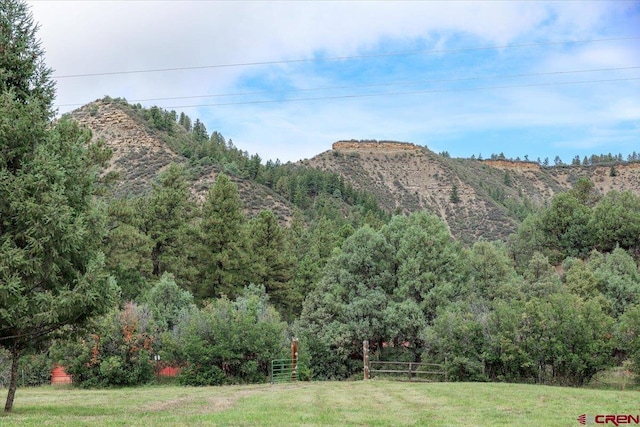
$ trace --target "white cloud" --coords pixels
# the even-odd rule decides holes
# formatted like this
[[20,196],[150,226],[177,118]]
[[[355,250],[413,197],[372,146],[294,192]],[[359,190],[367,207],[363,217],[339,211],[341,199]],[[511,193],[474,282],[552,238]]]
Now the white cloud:
[[[563,40],[582,40],[630,34],[639,11],[627,2],[330,2],[316,1],[294,2],[80,2],[39,1],[31,3],[49,63],[59,75],[241,63],[377,53],[381,48],[406,50],[536,43]],[[621,85],[586,85],[582,87],[515,88],[490,91],[450,92],[405,96],[216,107],[184,110],[203,119],[210,130],[218,130],[242,148],[266,158],[293,160],[326,150],[334,140],[344,138],[398,139],[419,143],[441,138],[496,129],[579,126],[596,123],[603,129],[614,127],[619,120],[638,120],[638,84]],[[58,104],[85,103],[105,95],[137,99],[239,92],[245,90],[249,77],[263,86],[276,82],[294,88],[330,87],[378,82],[386,75],[387,81],[424,79],[431,71],[455,77],[640,65],[640,51],[636,39],[625,43],[593,43],[581,45],[553,45],[530,49],[504,49],[498,58],[492,50],[471,55],[431,55],[428,68],[411,69],[423,57],[397,58],[398,69],[348,69],[355,75],[345,75],[346,61],[321,62],[317,68],[308,64],[284,64],[276,66],[228,67],[159,73],[131,74],[58,80]],[[155,102],[160,105],[214,104],[227,98],[209,99]],[[501,82],[505,84],[523,84],[554,80],[548,78]],[[329,92],[301,92],[295,96],[322,96]],[[501,85],[498,80],[477,83],[484,86]],[[624,76],[637,76],[638,72],[628,71]]]

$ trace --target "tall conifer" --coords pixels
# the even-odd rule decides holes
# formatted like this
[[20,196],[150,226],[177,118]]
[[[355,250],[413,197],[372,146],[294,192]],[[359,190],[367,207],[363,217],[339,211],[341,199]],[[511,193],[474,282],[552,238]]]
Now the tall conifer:
[[92,134],[74,123],[64,119],[52,124],[54,88],[50,70],[44,63],[44,55],[36,36],[37,28],[24,0],[0,0],[0,345],[12,354],[11,378],[4,412],[12,410],[17,384],[19,359],[22,353],[65,325],[81,323],[93,315],[105,311],[111,302],[116,286],[104,272],[104,257],[98,249],[104,232],[103,216],[92,202],[97,163],[105,160],[104,152],[97,146],[88,146]]

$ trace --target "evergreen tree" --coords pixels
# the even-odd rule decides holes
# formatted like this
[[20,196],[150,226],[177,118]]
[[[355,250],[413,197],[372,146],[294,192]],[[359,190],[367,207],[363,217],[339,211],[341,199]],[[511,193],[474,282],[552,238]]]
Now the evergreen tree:
[[150,256],[152,263],[152,275],[159,279],[165,271],[174,274],[179,283],[189,286],[193,280],[195,273],[194,269],[195,247],[193,243],[196,237],[193,221],[196,214],[196,205],[190,198],[189,188],[185,179],[183,169],[173,163],[160,177],[159,182],[154,185],[152,194],[146,198],[138,199],[138,211],[141,215],[140,230],[152,240],[152,247]]
[[512,185],[512,179],[510,174],[509,173],[506,169],[503,177],[503,181],[504,185],[511,187]]
[[104,249],[108,268],[110,272],[116,279],[121,290],[121,296],[124,301],[134,301],[148,289],[148,281],[152,276],[153,265],[150,256],[154,243],[151,238],[141,231],[142,219],[138,211],[139,201],[135,199],[121,199],[110,202],[108,209],[109,228],[104,240]]
[[44,55],[36,36],[37,29],[25,2],[17,0],[0,0],[0,345],[10,351],[12,356],[11,377],[4,412],[11,412],[17,387],[19,358],[24,350],[37,344],[65,325],[82,323],[93,315],[106,311],[110,306],[117,287],[105,272],[103,255],[99,248],[104,232],[104,217],[92,202],[97,163],[106,157],[98,145],[86,149],[92,135],[65,118],[52,125],[54,88],[49,69],[44,64]]
[[224,294],[231,298],[235,298],[241,290],[246,277],[247,259],[247,253],[245,233],[246,220],[236,186],[225,174],[219,174],[203,205],[203,218],[199,228],[202,254],[200,258],[200,272],[196,295],[201,298],[208,298]]
[[302,297],[295,294],[291,281],[295,271],[295,264],[291,246],[284,228],[279,225],[275,216],[272,211],[262,211],[249,223],[249,243],[251,248],[250,281],[255,284],[264,286],[272,302],[284,317],[288,317],[296,310],[296,306],[301,304]]
[[502,245],[492,243],[484,241],[476,241],[469,252],[468,264],[470,269],[470,276],[471,291],[474,296],[488,300],[492,300],[496,298],[506,298],[515,294],[514,282],[516,281],[516,273]]
[[453,184],[450,195],[450,201],[453,203],[459,203],[460,201],[460,199],[458,191],[458,186],[455,184]]
[[193,126],[193,135],[196,141],[200,143],[208,141],[209,137],[205,126],[199,119],[196,119]]

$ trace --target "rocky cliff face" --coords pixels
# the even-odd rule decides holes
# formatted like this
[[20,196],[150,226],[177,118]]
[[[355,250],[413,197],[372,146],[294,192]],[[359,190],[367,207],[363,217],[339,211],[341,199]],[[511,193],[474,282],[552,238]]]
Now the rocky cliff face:
[[311,166],[339,173],[357,188],[369,190],[376,194],[384,207],[391,212],[409,212],[425,210],[437,215],[444,220],[455,237],[469,242],[481,237],[488,239],[503,239],[516,230],[525,206],[540,206],[548,202],[557,192],[569,190],[580,177],[591,178],[599,192],[631,190],[640,195],[640,164],[624,164],[615,166],[615,176],[611,176],[611,166],[584,167],[580,166],[544,167],[532,162],[517,162],[505,160],[477,160],[445,158],[425,148],[408,143],[340,141],[333,144],[333,149],[304,162]]
[[332,149],[339,151],[361,151],[365,150],[386,151],[420,151],[421,147],[414,145],[416,144],[401,142],[379,141],[354,141],[339,141],[332,144]]
[[113,171],[118,173],[120,178],[117,184],[117,193],[124,194],[130,193],[137,194],[150,187],[151,183],[162,170],[171,163],[185,163],[184,157],[174,152],[156,135],[145,126],[135,120],[116,103],[103,100],[98,100],[82,107],[71,114],[75,120],[91,129],[94,139],[103,139],[113,153],[110,165],[107,171]]

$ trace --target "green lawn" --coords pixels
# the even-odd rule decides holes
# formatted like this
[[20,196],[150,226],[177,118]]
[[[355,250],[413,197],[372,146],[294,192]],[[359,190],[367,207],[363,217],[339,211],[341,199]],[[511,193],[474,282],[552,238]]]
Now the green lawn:
[[[18,389],[13,414],[0,416],[0,426],[84,426],[93,425],[116,426],[173,426],[196,425],[245,426],[534,426],[578,426],[577,417],[581,414],[640,414],[640,392],[632,390],[621,391],[567,388],[531,385],[487,383],[412,383],[373,380],[348,382],[303,382],[292,384],[189,388],[174,386],[155,386],[108,390],[82,390],[70,388],[50,387]],[[3,402],[6,392],[0,395]]]

